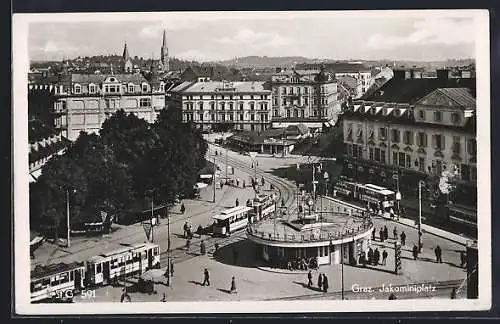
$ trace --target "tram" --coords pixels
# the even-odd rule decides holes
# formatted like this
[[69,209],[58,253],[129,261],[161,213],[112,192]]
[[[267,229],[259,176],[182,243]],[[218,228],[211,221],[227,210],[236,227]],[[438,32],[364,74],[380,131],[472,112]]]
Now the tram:
[[257,194],[254,199],[249,201],[247,204],[247,206],[253,209],[250,213],[255,220],[260,220],[265,218],[271,214],[276,210],[276,203],[271,195],[261,194]]
[[71,301],[75,293],[83,288],[84,284],[84,277],[85,267],[83,263],[75,262],[69,264],[65,263],[59,263],[46,266],[36,266],[31,272],[31,283],[30,287],[31,297],[31,302],[38,302],[48,300],[67,301]]
[[381,210],[383,212],[388,213],[394,207],[395,199],[395,192],[383,187],[372,184],[361,184],[342,180],[338,180],[334,186],[335,194],[342,196],[348,199],[366,204],[369,208]]
[[144,243],[126,246],[110,252],[106,252],[89,259],[86,266],[86,283],[91,286],[107,284],[117,280],[122,277],[137,274],[141,274],[150,269],[160,267],[160,248],[158,244],[150,243]]
[[213,217],[214,221],[213,232],[213,236],[228,236],[235,231],[246,227],[250,220],[249,219],[251,216],[250,212],[251,212],[253,208],[248,206],[237,206],[223,211],[219,214]]

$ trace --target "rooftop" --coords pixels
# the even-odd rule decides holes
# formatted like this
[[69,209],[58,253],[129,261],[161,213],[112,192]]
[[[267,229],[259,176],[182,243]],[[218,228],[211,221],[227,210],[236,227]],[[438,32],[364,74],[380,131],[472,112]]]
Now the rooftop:
[[[75,83],[84,84],[94,83],[98,84],[104,82],[105,79],[112,75],[96,74],[71,74],[71,82]],[[123,83],[138,83],[147,82],[143,75],[139,73],[132,74],[115,74],[111,76],[115,77],[119,81]]]
[[270,94],[271,92],[266,87],[266,82],[261,82],[257,81],[253,82],[228,82],[211,81],[207,82],[184,82],[170,91],[176,92],[191,93],[212,93],[216,92],[233,93],[257,93]]

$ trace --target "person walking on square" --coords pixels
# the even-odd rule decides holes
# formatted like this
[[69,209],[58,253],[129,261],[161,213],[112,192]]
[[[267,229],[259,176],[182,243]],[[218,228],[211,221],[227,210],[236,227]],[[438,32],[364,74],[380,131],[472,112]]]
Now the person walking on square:
[[323,275],[321,272],[318,277],[318,282],[317,282],[319,289],[322,289],[323,285]]
[[452,299],[456,299],[457,295],[457,291],[455,287],[454,287],[451,292],[450,297]]
[[209,285],[210,287],[209,274],[208,269],[205,268],[204,271],[204,280],[202,284],[202,286],[205,286],[206,283],[208,287]]
[[236,198],[235,205],[235,206],[239,206],[239,202],[238,198]]
[[384,249],[383,253],[382,254],[382,265],[386,265],[387,258],[388,256],[388,252]]
[[201,255],[205,255],[206,251],[206,247],[204,241],[202,240],[200,244],[200,253]]
[[373,262],[373,253],[374,253],[371,247],[370,246],[368,253],[368,264],[370,264],[370,266]]
[[396,226],[395,226],[393,230],[393,234],[394,240],[397,240],[398,235],[396,234],[398,234]]
[[413,246],[412,253],[415,261],[417,259],[418,255],[418,248],[416,244],[414,244]]
[[401,235],[400,233],[401,242],[402,246],[405,246],[406,240],[406,235],[404,231],[402,231]]
[[184,214],[186,209],[184,204],[182,202],[180,209],[181,214]]
[[188,224],[186,221],[183,227],[184,232],[183,236],[186,237],[187,237],[188,229]]
[[235,278],[233,275],[231,282],[230,292],[233,293],[237,293],[237,291],[235,282]]
[[311,270],[309,270],[308,275],[308,287],[311,287],[313,285],[312,278],[313,278]]
[[387,226],[384,226],[384,241],[388,239],[388,230]]
[[380,256],[380,252],[377,247],[374,252],[374,265],[378,265],[379,264]]
[[384,242],[384,232],[383,228],[380,228],[379,234],[380,236],[380,241],[383,242]]
[[435,248],[436,262],[438,263],[442,263],[442,251],[439,245]]
[[324,273],[323,276],[323,292],[325,293],[327,292],[329,287],[328,283],[328,279],[326,275]]

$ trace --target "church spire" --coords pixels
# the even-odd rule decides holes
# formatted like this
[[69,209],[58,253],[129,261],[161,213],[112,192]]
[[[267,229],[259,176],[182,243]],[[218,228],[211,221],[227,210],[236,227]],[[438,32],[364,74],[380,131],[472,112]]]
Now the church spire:
[[166,31],[164,28],[163,33],[162,43],[161,50],[161,56],[160,58],[162,66],[164,71],[169,71],[169,56],[167,43],[166,38]]
[[127,44],[125,41],[124,47],[123,54],[122,56],[124,61],[127,61],[130,57],[127,46]]

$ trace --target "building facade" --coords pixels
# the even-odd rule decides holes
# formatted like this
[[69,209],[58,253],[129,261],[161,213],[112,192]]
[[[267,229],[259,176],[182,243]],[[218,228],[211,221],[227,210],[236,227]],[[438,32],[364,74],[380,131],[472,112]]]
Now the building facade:
[[170,100],[177,106],[181,108],[183,121],[188,122],[192,122],[201,129],[205,130],[228,129],[258,131],[262,131],[266,129],[270,126],[271,118],[271,90],[269,90],[264,82],[210,82],[184,82],[170,90]]
[[418,180],[430,177],[440,177],[443,171],[452,167],[458,168],[459,182],[475,187],[477,179],[475,79],[448,80],[446,72],[438,73],[438,77],[433,79],[412,78],[402,71],[367,98],[353,101],[343,114],[343,134],[345,149],[345,173],[362,181],[371,182],[384,185],[393,184],[393,172],[397,172],[401,177],[414,175],[413,181],[409,177],[404,183],[409,186],[416,186]]
[[133,113],[151,123],[155,120],[161,109],[165,108],[165,87],[164,82],[150,83],[140,74],[126,74],[96,75],[71,74],[62,76],[55,88],[54,118],[55,127],[63,130],[63,135],[71,140],[76,140],[80,132],[98,133],[104,120],[121,108],[128,113]]
[[332,74],[327,73],[323,70],[318,71],[293,70],[291,71],[285,71],[272,76],[272,116],[273,120],[278,119],[295,118],[323,120],[328,121],[333,119],[336,120],[337,116],[340,112],[340,102],[338,98],[339,95],[336,81]]

